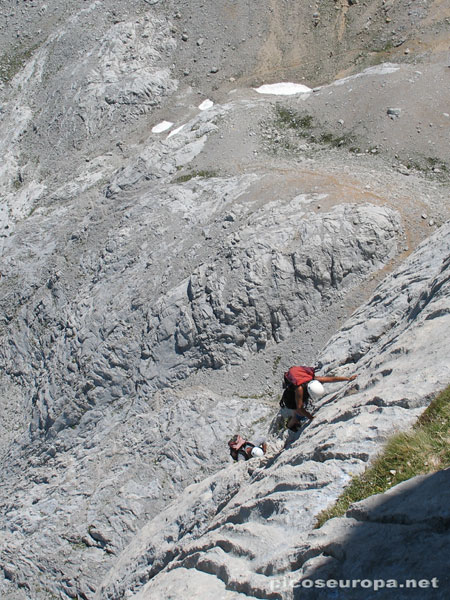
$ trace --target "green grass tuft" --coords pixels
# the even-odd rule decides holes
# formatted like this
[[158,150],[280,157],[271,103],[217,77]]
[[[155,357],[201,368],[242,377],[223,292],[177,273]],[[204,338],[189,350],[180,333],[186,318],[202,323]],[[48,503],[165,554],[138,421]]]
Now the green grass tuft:
[[275,109],[276,115],[276,124],[280,126],[292,128],[294,129],[309,130],[313,127],[313,116],[306,114],[302,115],[297,113],[293,110],[284,107],[278,104]]
[[33,53],[39,46],[35,45],[26,49],[19,47],[16,48],[10,52],[4,53],[0,58],[0,81],[5,84],[10,82],[19,71],[23,68],[25,64],[31,57]]
[[281,360],[281,356],[279,355],[274,359],[273,369],[273,373],[274,375],[277,373],[279,365]]
[[316,528],[321,527],[328,519],[344,515],[351,504],[364,499],[372,495],[382,493],[401,482],[418,475],[432,472],[446,468],[450,466],[450,385],[443,392],[436,397],[420,417],[412,429],[406,432],[395,435],[388,441],[383,451],[367,469],[362,475],[354,478],[333,506],[321,512],[317,519]]
[[[337,148],[347,148],[354,151],[352,147],[353,141],[349,134],[335,135],[334,133],[327,131],[320,132],[320,125],[314,122],[313,116],[306,113],[298,113],[292,109],[284,107],[278,104],[275,108],[275,116],[274,125],[279,130],[288,130],[296,136],[307,140],[312,143],[317,143]],[[287,150],[291,151],[295,151],[295,146],[287,136],[283,141],[277,140],[277,144]]]
[[218,177],[218,173],[214,171],[202,170],[198,171],[194,171],[190,173],[182,175],[178,177],[173,181],[176,183],[183,183],[189,181],[194,178],[209,178]]
[[347,148],[352,142],[351,138],[347,135],[341,136],[336,136],[329,132],[327,132],[320,135],[320,142],[331,146],[337,148],[342,146]]

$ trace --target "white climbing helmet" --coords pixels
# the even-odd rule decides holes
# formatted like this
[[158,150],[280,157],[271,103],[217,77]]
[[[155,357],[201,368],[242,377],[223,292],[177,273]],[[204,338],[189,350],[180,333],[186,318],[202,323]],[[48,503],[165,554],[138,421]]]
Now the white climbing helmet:
[[263,450],[259,447],[254,447],[251,452],[251,456],[254,457],[262,457],[264,454]]
[[308,392],[309,395],[312,400],[318,400],[324,393],[324,389],[322,385],[319,381],[315,380],[311,380],[308,384],[307,386]]

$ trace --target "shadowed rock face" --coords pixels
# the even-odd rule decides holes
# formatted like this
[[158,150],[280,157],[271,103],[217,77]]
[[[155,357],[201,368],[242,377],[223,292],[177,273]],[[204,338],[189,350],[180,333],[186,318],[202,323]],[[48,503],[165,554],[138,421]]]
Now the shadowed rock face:
[[[303,555],[308,557],[301,567],[301,579],[323,580],[332,579],[342,580],[347,588],[341,589],[336,597],[361,598],[362,586],[352,583],[358,579],[370,580],[379,598],[406,598],[416,594],[423,598],[445,598],[450,584],[444,560],[448,538],[449,504],[448,491],[449,469],[429,475],[417,477],[396,486],[384,494],[377,495],[352,505],[344,518],[334,519],[326,523],[320,530],[309,535]],[[297,587],[293,598],[324,598],[322,591]],[[428,549],[427,553],[422,552],[424,547]]]
[[[425,4],[406,15],[405,3],[364,6],[342,3],[316,18],[307,4],[262,3],[257,11],[241,2],[173,5],[152,0],[120,2],[17,4],[1,17],[0,186],[0,426],[1,488],[0,596],[9,599],[167,597],[280,597],[275,576],[297,571],[303,560],[298,554],[318,512],[338,495],[352,473],[360,472],[392,429],[410,424],[437,390],[447,384],[448,294],[448,194],[444,63],[440,62],[440,22],[446,15]],[[316,363],[340,375],[358,371],[357,384],[333,388],[317,407],[316,420],[297,440],[287,439],[277,420],[280,374],[293,362]],[[420,25],[422,42],[433,34],[419,71],[413,64],[388,65],[358,73],[372,58],[354,62],[356,49],[370,38],[381,47],[401,31],[411,38]],[[252,439],[269,438],[270,458],[241,465],[229,464],[225,441],[237,431]],[[250,87],[280,79],[282,74],[311,85],[330,82],[314,92],[290,98],[260,96]],[[355,62],[356,75],[332,84],[332,77]],[[387,13],[398,30],[395,35],[385,32]],[[174,124],[160,134],[153,127],[165,119]],[[391,48],[383,58],[397,59],[409,56]],[[399,163],[418,157],[427,168]],[[215,101],[206,111],[200,103],[208,97]],[[401,110],[387,112],[392,97]]]

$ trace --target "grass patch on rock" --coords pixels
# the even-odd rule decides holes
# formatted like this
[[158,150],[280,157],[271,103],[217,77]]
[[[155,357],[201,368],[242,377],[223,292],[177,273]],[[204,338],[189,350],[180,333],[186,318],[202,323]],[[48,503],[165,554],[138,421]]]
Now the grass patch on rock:
[[300,130],[305,132],[311,130],[313,126],[313,117],[308,114],[300,114],[293,110],[277,104],[275,108],[276,120],[276,125],[283,127]]
[[337,148],[342,146],[346,147],[350,147],[352,143],[352,139],[346,135],[337,136],[332,133],[328,132],[322,134],[319,139],[320,142],[327,145]]
[[274,117],[272,122],[266,126],[266,139],[271,143],[272,149],[280,149],[290,152],[294,152],[299,149],[298,145],[300,141],[305,142],[313,147],[324,146],[335,148],[344,148],[352,152],[359,152],[359,148],[355,147],[353,138],[347,133],[341,135],[328,130],[315,121],[313,116],[305,112],[298,112],[294,109],[277,104],[274,109]]
[[30,48],[26,48],[26,49],[18,47],[13,51],[5,53],[0,57],[0,81],[5,84],[10,82],[19,71],[23,68],[25,64],[31,57],[33,53],[39,46],[35,45]]
[[204,170],[195,171],[182,175],[181,175],[174,180],[175,183],[182,183],[187,182],[194,178],[211,178],[218,177],[218,173],[215,171]]
[[249,399],[256,400],[265,398],[265,394],[263,393],[259,394],[247,395],[240,395],[239,393],[238,397],[241,399]]
[[408,160],[405,165],[408,170],[413,170],[427,177],[444,183],[448,181],[450,177],[450,171],[448,166],[442,159],[434,157],[419,157],[414,160]]
[[316,528],[321,527],[328,519],[344,515],[351,504],[362,500],[372,495],[382,493],[394,486],[417,475],[425,474],[446,468],[450,466],[450,385],[438,395],[420,417],[411,430],[394,435],[387,443],[383,451],[363,474],[354,478],[333,506],[321,512],[317,519]]

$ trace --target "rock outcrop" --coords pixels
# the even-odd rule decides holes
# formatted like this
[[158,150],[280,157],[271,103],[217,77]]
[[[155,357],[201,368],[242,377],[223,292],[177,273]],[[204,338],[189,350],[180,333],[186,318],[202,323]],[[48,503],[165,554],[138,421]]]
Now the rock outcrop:
[[[294,598],[319,599],[328,597],[358,599],[364,594],[374,592],[379,599],[398,598],[402,600],[415,596],[426,599],[443,599],[447,597],[450,582],[446,562],[448,544],[449,510],[449,469],[428,475],[415,477],[392,488],[384,494],[376,495],[352,505],[345,517],[328,521],[321,529],[310,534],[302,551],[306,559],[301,568],[300,580],[294,584]],[[317,589],[317,580],[342,582],[342,588]],[[278,588],[284,587],[282,579]],[[310,581],[315,582],[309,589]]]
[[[394,428],[408,426],[449,378],[446,351],[448,335],[448,177],[445,99],[447,65],[441,56],[446,14],[436,5],[409,10],[408,3],[338,3],[316,16],[308,4],[262,2],[257,11],[243,2],[215,3],[105,0],[89,2],[13,2],[0,18],[0,414],[0,596],[8,600],[142,597],[279,598],[278,575],[294,583],[306,558],[297,551],[306,541],[318,511],[334,500],[353,473],[359,473]],[[336,388],[319,404],[315,421],[297,438],[287,439],[277,414],[281,375],[290,362],[319,360],[327,372],[359,374],[354,384]],[[227,456],[226,440],[237,431],[250,438],[268,438],[270,451],[265,459],[235,466]],[[285,73],[309,85],[295,98],[259,95],[253,86],[279,79]],[[426,42],[428,54],[405,54],[400,46],[408,38]],[[424,73],[407,63],[413,55],[422,61]],[[361,70],[381,58],[391,64]]]
[[[295,584],[303,574],[302,565],[318,552],[308,550],[307,539],[317,514],[337,497],[352,474],[359,474],[378,451],[389,434],[412,423],[432,396],[450,380],[450,374],[445,350],[449,333],[450,315],[448,308],[450,227],[446,226],[440,233],[422,245],[399,270],[386,279],[375,292],[374,298],[358,311],[343,330],[358,331],[354,339],[344,333],[338,334],[321,356],[325,368],[333,366],[337,372],[355,365],[354,353],[360,350],[365,337],[358,329],[372,333],[371,350],[358,358],[359,378],[338,392],[326,396],[317,406],[316,418],[297,439],[289,441],[283,451],[254,466],[232,466],[198,485],[189,487],[175,503],[146,526],[122,554],[97,594],[98,598],[119,599],[128,593],[129,597],[166,598],[183,581],[183,591],[189,597],[232,597],[228,592],[241,593],[253,598],[292,598]],[[184,523],[189,523],[188,532],[184,531]],[[161,517],[166,525],[161,529]]]

